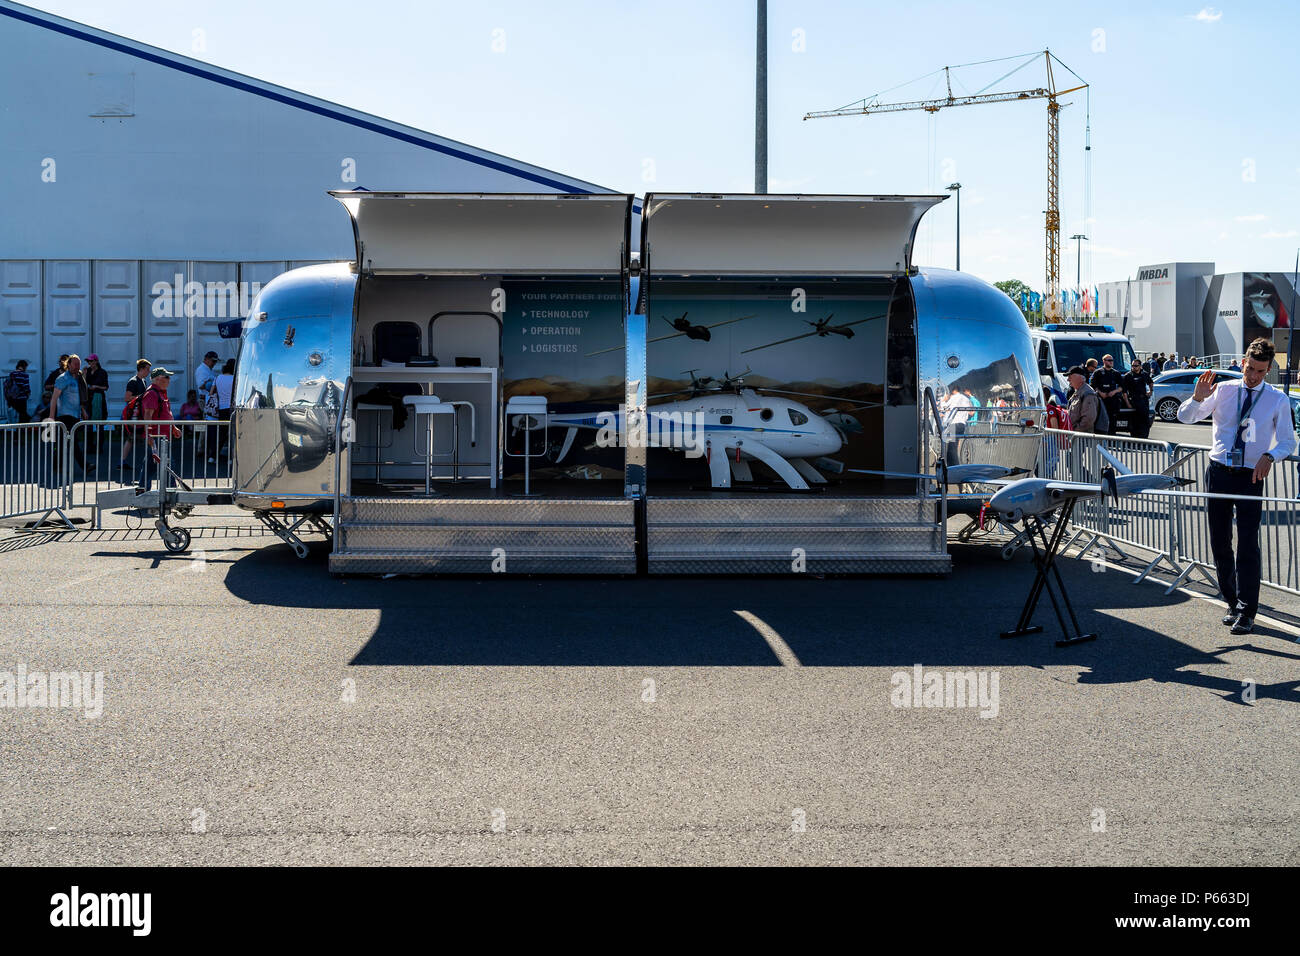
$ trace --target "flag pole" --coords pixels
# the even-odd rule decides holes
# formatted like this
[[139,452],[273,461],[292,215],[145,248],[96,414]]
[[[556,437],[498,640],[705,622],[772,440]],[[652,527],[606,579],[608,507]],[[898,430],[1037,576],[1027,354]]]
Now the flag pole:
[[1288,318],[1288,333],[1287,366],[1284,375],[1284,391],[1288,392],[1294,380],[1293,370],[1293,362],[1295,339],[1295,318],[1297,283],[1297,279],[1300,279],[1300,248],[1298,248],[1295,269],[1293,273],[1293,292],[1291,312]]

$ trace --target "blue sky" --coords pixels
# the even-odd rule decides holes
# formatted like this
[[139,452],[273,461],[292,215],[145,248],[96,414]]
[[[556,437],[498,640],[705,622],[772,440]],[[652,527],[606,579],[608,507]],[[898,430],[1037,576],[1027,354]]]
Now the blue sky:
[[[1209,7],[1197,2],[1050,4],[1035,2],[874,4],[769,0],[770,189],[774,192],[926,193],[962,181],[962,267],[991,281],[1015,277],[1042,288],[1047,119],[1042,101],[803,122],[806,111],[837,107],[951,65],[1029,53],[1047,47],[1091,84],[1092,222],[1085,217],[1083,155],[1086,96],[1072,93],[1061,115],[1062,237],[1084,232],[1083,281],[1122,279],[1144,264],[1178,260],[1215,261],[1220,271],[1291,271],[1300,241],[1300,107],[1295,92],[1300,5],[1277,0]],[[33,0],[34,7],[459,140],[626,191],[749,191],[753,184],[754,3],[743,0],[711,2],[485,2],[226,0]],[[952,266],[955,209],[951,200],[928,214],[917,240],[917,263]],[[976,92],[1016,65],[1013,61],[957,70],[957,89]],[[885,100],[926,98],[941,91],[934,76],[891,91]],[[1036,63],[993,89],[1043,86],[1042,68]],[[1072,286],[1076,269],[1075,242],[1062,240],[1062,275]]]

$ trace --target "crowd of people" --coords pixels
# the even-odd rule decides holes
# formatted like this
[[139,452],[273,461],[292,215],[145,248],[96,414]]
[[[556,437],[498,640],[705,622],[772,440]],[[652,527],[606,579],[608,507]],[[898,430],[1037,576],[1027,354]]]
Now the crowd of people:
[[1106,353],[1099,364],[1095,358],[1088,359],[1086,363],[1069,369],[1066,375],[1069,386],[1065,406],[1060,405],[1049,388],[1044,388],[1048,427],[1112,435],[1116,434],[1122,408],[1126,412],[1130,436],[1137,438],[1148,438],[1152,421],[1151,400],[1154,388],[1154,375],[1149,364],[1134,358],[1129,371],[1122,372],[1117,368],[1114,357]]
[[[142,358],[137,361],[135,374],[124,385],[122,419],[207,421],[215,424],[197,431],[203,435],[203,450],[210,465],[228,450],[220,445],[220,429],[215,423],[230,420],[234,387],[235,359],[227,359],[218,370],[219,354],[209,350],[194,373],[194,384],[177,414],[173,414],[168,391],[173,372]],[[28,360],[20,359],[4,381],[4,398],[19,423],[59,421],[71,431],[79,421],[108,423],[110,383],[108,372],[101,364],[97,354],[91,353],[84,361],[76,354],[60,355],[57,366],[46,376],[36,409],[29,414],[29,407],[33,394]],[[109,432],[107,426],[80,430],[80,441],[73,441],[72,455],[84,473],[102,451]],[[133,469],[133,440],[130,428],[123,433],[119,468]],[[160,429],[149,427],[150,437]],[[146,456],[151,467],[153,456]]]
[[[1174,353],[1153,352],[1144,364],[1153,377],[1165,372],[1193,369],[1206,369],[1211,366],[1203,359],[1199,359],[1195,356],[1186,356],[1180,361]],[[1241,371],[1241,366],[1238,359],[1234,358],[1228,369],[1234,371]]]

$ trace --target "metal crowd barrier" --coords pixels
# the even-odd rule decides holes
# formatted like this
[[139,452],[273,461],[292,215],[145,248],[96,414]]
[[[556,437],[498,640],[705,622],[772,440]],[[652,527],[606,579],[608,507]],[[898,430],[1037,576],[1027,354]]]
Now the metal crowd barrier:
[[[1293,458],[1274,465],[1264,483],[1260,526],[1261,580],[1273,587],[1300,595],[1300,569],[1297,565],[1297,536],[1300,529],[1300,476],[1297,471],[1297,460]],[[1214,563],[1208,532],[1208,501],[1191,498],[1178,498],[1173,500],[1176,547],[1172,553],[1173,560],[1181,569],[1176,586],[1198,571],[1212,583]],[[1202,480],[1209,462],[1209,449],[1202,446],[1172,445],[1171,458],[1192,455],[1178,470],[1178,475]],[[1199,485],[1185,490],[1203,491],[1204,487]]]
[[[53,513],[72,529],[67,512],[80,508],[92,509],[92,527],[99,528],[98,493],[142,484],[146,475],[146,455],[151,454],[144,436],[149,423],[138,421],[98,420],[77,422],[70,431],[62,423],[46,421],[0,425],[0,519],[40,514],[37,524]],[[172,472],[194,490],[227,490],[231,485],[229,454],[230,423],[226,421],[174,421],[182,436],[171,441],[169,455]]]
[[[1175,576],[1166,591],[1170,593],[1197,573],[1217,588],[1208,528],[1206,498],[1151,494],[1121,497],[1117,502],[1103,496],[1082,501],[1076,506],[1070,543],[1079,545],[1078,557],[1098,554],[1099,547],[1126,557],[1122,545],[1128,545],[1155,555],[1134,581],[1139,583],[1163,563]],[[1203,481],[1211,449],[1205,446],[1047,429],[1044,436],[1037,474],[1059,480],[1098,482],[1105,463],[1100,454],[1100,448],[1135,472],[1162,472],[1181,460],[1176,474],[1196,481],[1181,491],[1205,493]],[[1261,527],[1261,580],[1271,587],[1300,595],[1300,473],[1300,462],[1294,457],[1274,465],[1263,487]]]
[[66,513],[70,507],[69,486],[68,431],[63,423],[55,421],[43,421],[23,424],[0,424],[0,518],[6,519],[39,514],[33,525],[39,525],[52,515],[57,515],[68,528],[72,527]]

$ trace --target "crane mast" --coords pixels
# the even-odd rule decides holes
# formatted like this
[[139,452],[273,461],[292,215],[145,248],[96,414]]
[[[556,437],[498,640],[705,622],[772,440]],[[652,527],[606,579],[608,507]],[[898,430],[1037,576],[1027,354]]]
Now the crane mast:
[[1063,105],[1058,97],[1086,88],[1086,82],[1062,91],[1055,88],[1050,49],[1042,53],[1046,66],[1047,86],[1011,92],[969,94],[955,97],[952,92],[950,66],[943,67],[947,90],[946,97],[883,104],[874,96],[838,109],[808,112],[803,119],[813,119],[915,110],[935,113],[944,108],[991,103],[1046,99],[1048,122],[1047,164],[1048,168],[1047,208],[1045,214],[1046,250],[1045,261],[1046,297],[1044,305],[1046,318],[1057,319],[1061,311],[1060,297],[1059,119],[1059,112]]

